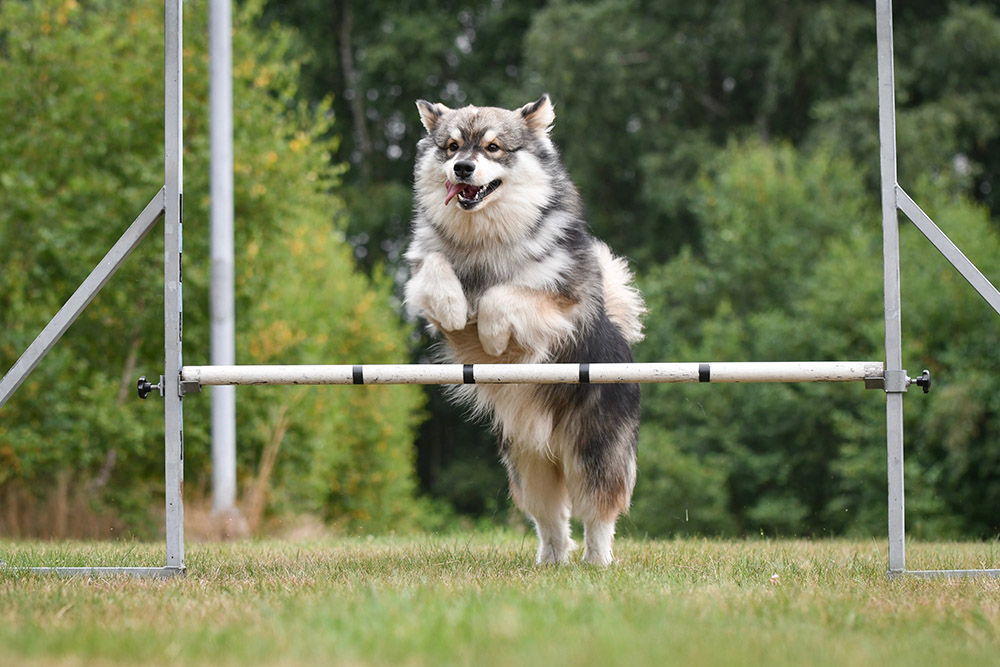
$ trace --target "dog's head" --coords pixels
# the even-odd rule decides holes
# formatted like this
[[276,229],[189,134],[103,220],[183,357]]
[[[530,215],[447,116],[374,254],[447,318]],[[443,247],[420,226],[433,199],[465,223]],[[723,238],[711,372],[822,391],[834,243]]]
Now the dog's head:
[[540,99],[514,110],[470,106],[453,110],[442,104],[418,100],[417,105],[427,135],[419,142],[415,179],[418,204],[437,224],[447,226],[466,226],[472,218],[504,225],[517,224],[511,217],[533,219],[551,196],[553,181],[560,169],[557,155],[548,135],[555,117],[553,105],[548,95],[543,95]]

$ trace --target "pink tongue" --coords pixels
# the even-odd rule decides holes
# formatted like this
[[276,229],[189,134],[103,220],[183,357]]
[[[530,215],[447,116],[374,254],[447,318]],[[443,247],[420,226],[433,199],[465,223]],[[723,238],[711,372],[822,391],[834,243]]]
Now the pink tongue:
[[448,190],[445,202],[446,207],[454,197],[460,192],[466,188],[466,184],[454,183],[449,182],[451,181],[446,181],[446,186]]

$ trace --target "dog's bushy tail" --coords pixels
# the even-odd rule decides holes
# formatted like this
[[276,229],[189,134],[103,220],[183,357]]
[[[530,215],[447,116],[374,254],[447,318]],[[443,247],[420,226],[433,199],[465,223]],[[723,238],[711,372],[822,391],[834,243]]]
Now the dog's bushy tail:
[[609,318],[630,345],[640,341],[644,338],[642,318],[647,311],[643,297],[634,284],[634,278],[624,259],[613,255],[609,247],[601,241],[595,241],[595,251],[602,274],[605,306]]

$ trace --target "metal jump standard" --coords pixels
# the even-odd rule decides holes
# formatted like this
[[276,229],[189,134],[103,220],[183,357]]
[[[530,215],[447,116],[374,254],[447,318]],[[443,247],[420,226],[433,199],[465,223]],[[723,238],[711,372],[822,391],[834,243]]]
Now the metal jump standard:
[[164,401],[165,437],[166,564],[158,567],[33,567],[30,571],[68,575],[128,574],[137,576],[166,577],[185,574],[183,519],[183,397],[206,386],[261,384],[389,384],[681,382],[864,382],[866,387],[886,392],[888,498],[888,576],[913,575],[927,577],[1000,576],[1000,570],[906,570],[903,479],[903,397],[912,383],[930,389],[929,372],[912,379],[902,367],[898,209],[902,211],[999,315],[1000,293],[897,184],[891,0],[876,0],[883,249],[884,262],[885,362],[880,361],[564,364],[221,366],[184,366],[182,356],[182,0],[165,0],[165,183],[113,247],[0,381],[1,408],[160,218],[164,224],[164,372],[156,385],[141,377],[137,387],[140,398],[156,390]]

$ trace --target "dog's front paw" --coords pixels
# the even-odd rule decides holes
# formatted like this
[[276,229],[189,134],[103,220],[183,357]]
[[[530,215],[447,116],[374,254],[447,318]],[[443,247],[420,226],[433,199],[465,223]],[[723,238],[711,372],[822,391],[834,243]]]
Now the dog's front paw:
[[512,327],[509,313],[505,310],[481,302],[478,319],[478,331],[480,343],[487,354],[496,357],[500,356],[506,351],[510,341]]
[[428,319],[441,329],[448,332],[461,330],[466,327],[467,319],[468,305],[463,293],[450,293],[433,295],[429,298],[425,313]]
[[405,290],[405,300],[408,308],[416,314],[422,315],[443,331],[454,331],[464,329],[468,320],[468,304],[461,283],[450,265],[444,257],[438,253],[432,253],[425,258],[420,269],[407,284]]

